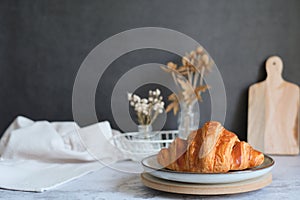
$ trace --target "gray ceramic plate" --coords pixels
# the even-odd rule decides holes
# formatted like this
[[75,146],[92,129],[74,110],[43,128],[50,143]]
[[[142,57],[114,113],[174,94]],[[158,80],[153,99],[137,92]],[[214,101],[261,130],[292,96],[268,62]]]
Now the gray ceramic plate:
[[153,155],[142,160],[142,164],[145,172],[146,172],[156,177],[161,178],[167,180],[183,182],[188,183],[214,184],[223,183],[229,183],[241,181],[259,177],[264,175],[271,171],[274,165],[274,160],[270,157],[266,155],[263,164],[257,167],[249,169],[237,171],[231,171],[226,173],[212,174],[203,173],[199,173],[179,172],[163,168],[157,161],[156,156],[157,155]]

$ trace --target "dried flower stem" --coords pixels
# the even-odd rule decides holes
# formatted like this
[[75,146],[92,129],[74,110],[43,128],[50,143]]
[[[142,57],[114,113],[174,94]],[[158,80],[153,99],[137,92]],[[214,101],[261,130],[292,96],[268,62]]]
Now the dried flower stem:
[[[195,73],[193,84],[193,88],[195,89],[196,87],[197,81],[198,83],[199,73]],[[201,84],[200,83],[200,85],[201,85]]]

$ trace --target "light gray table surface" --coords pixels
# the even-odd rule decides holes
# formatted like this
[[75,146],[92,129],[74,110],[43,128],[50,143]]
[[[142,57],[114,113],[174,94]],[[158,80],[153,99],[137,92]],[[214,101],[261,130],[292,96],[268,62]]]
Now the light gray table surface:
[[230,195],[208,196],[186,195],[162,192],[147,188],[141,182],[139,173],[142,169],[140,164],[130,161],[124,161],[116,163],[110,167],[106,167],[79,178],[56,188],[42,193],[22,192],[18,191],[0,190],[0,199],[11,200],[15,200],[19,199],[26,200],[39,199],[82,200],[107,200],[114,199],[118,200],[135,199],[200,199],[204,198],[213,199],[235,199],[244,200],[263,199],[270,199],[274,200],[279,199],[300,199],[300,156],[272,156],[275,161],[275,165],[272,171],[273,177],[272,183],[268,186],[259,190],[245,193]]

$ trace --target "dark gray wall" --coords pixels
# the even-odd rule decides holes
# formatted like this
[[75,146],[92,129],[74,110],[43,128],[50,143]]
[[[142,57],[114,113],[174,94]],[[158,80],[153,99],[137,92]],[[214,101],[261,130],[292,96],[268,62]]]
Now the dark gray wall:
[[[265,78],[264,63],[267,57],[274,54],[282,57],[284,62],[284,78],[299,85],[300,70],[300,1],[296,0],[226,0],[196,0],[188,1],[160,0],[144,1],[140,0],[108,1],[49,0],[5,1],[1,0],[0,5],[0,135],[14,118],[18,115],[24,115],[35,120],[43,119],[52,120],[72,120],[72,89],[76,74],[82,61],[95,46],[110,36],[125,30],[139,27],[150,26],[170,28],[186,34],[193,38],[205,47],[215,61],[223,77],[226,89],[228,101],[225,126],[238,133],[241,139],[246,139],[247,117],[247,90],[250,85]],[[142,50],[129,53],[121,57],[112,64],[100,81],[97,96],[97,112],[100,120],[108,119],[114,128],[118,128],[113,120],[109,104],[112,89],[117,80],[128,70],[137,65],[150,62],[165,63],[170,60],[179,61],[178,57],[170,53],[153,50]],[[209,120],[209,98],[206,94],[202,110],[201,121]],[[176,119],[170,114],[165,128],[176,128]],[[164,96],[168,95],[170,91],[165,90]]]

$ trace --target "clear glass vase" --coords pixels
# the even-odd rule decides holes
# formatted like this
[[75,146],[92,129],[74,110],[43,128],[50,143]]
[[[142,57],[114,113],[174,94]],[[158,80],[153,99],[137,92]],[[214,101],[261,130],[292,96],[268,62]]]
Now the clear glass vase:
[[185,102],[181,102],[180,105],[180,110],[178,118],[178,136],[183,139],[186,139],[192,130],[197,130],[199,126],[200,114],[199,107],[197,101],[195,101],[187,105]]
[[142,136],[140,137],[144,137],[146,138],[151,134],[152,130],[152,125],[138,125],[138,132],[142,134],[139,134]]
[[153,140],[158,138],[154,137],[157,135],[155,131],[154,133],[152,130],[152,126],[151,124],[149,125],[138,125],[138,132],[137,139]]
[[152,131],[152,125],[138,125],[138,133],[137,137],[134,138],[139,140],[148,141],[148,143],[146,142],[143,144],[143,148],[148,150],[151,151],[157,150],[160,149],[160,145],[157,141],[157,144],[156,141],[160,140],[160,136],[159,132]]

